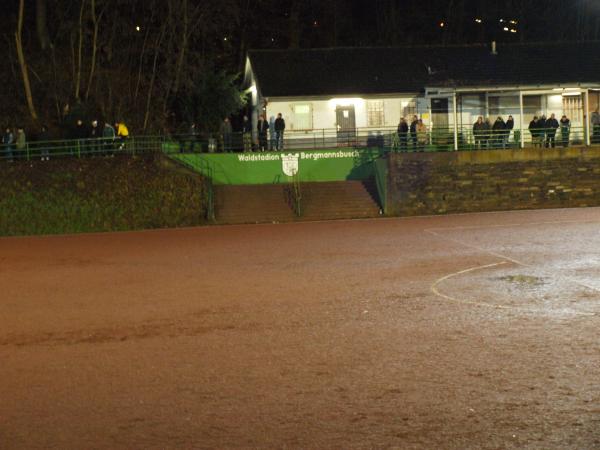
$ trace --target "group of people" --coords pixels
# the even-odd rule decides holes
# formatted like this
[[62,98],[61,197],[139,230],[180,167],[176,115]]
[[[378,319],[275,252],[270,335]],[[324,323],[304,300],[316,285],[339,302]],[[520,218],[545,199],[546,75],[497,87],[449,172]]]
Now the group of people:
[[[283,150],[284,138],[284,133],[286,125],[281,113],[278,114],[276,119],[273,115],[267,122],[265,115],[261,114],[257,123],[258,143],[258,151],[264,152],[268,150],[275,151]],[[251,146],[244,145],[244,151],[250,151],[252,150]],[[244,135],[249,134],[251,135],[251,131],[248,131],[246,126],[243,130]],[[247,139],[245,138],[243,143],[247,144]],[[246,115],[243,120],[247,121]]]
[[129,136],[129,130],[123,122],[117,122],[114,127],[106,122],[101,123],[97,120],[92,120],[87,127],[80,118],[73,126],[67,129],[65,135],[66,141],[60,140],[51,140],[48,133],[48,129],[44,124],[39,128],[38,132],[33,134],[33,139],[28,141],[24,127],[20,126],[14,130],[7,126],[1,140],[4,153],[4,158],[10,161],[17,157],[38,157],[43,161],[49,161],[51,150],[58,147],[68,148],[72,154],[74,145],[78,147],[80,151],[89,152],[102,152],[112,155],[114,148],[123,148]]
[[427,128],[422,119],[418,118],[415,114],[412,118],[410,125],[404,117],[401,117],[397,130],[400,151],[407,151],[410,144],[414,152],[415,151],[424,151],[428,140],[427,133]]
[[[207,151],[212,152],[217,151],[226,152],[239,151],[241,148],[244,152],[261,151],[281,151],[284,147],[284,134],[286,125],[281,112],[276,117],[272,115],[268,122],[264,115],[260,115],[257,123],[256,130],[257,142],[253,138],[253,128],[252,123],[247,115],[243,116],[241,128],[241,133],[233,131],[231,120],[227,117],[221,122],[218,135],[211,134],[208,138],[208,146]],[[180,135],[180,152],[188,151],[192,152],[196,151],[196,145],[202,146],[202,137],[197,124],[192,123],[189,128],[187,135]]]
[[9,162],[13,161],[15,151],[20,152],[26,150],[26,136],[23,126],[18,126],[15,131],[10,127],[6,127],[4,133],[2,137],[2,144],[4,151],[5,157]]
[[95,119],[88,124],[84,124],[83,120],[78,119],[73,127],[68,130],[67,135],[68,139],[77,141],[79,145],[83,145],[91,150],[96,152],[101,151],[112,155],[112,150],[116,147],[120,149],[124,147],[126,140],[129,139],[129,130],[124,122],[116,122],[114,126],[107,122],[102,122]]
[[492,125],[490,118],[484,120],[482,116],[479,116],[473,127],[473,135],[476,147],[479,149],[492,148],[506,148],[509,142],[511,132],[514,127],[514,119],[510,114],[505,122],[501,116],[498,116]]
[[533,147],[555,148],[555,144],[557,129],[560,128],[561,136],[561,143],[563,147],[567,147],[569,143],[569,139],[571,124],[566,115],[562,116],[560,121],[557,120],[554,113],[552,113],[549,119],[544,115],[539,116],[534,116],[528,128],[532,138]]

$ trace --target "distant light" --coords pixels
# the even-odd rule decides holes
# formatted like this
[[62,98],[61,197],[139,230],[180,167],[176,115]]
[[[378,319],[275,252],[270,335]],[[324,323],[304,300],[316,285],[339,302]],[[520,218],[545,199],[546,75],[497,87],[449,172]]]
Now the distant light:
[[513,33],[517,33],[517,30],[515,29],[511,29],[510,32]]
[[445,23],[444,22],[440,22],[439,25],[442,29],[445,25]]
[[275,38],[272,37],[271,40],[273,42],[275,42]]
[[228,37],[226,35],[223,39],[224,41],[228,41]]
[[500,23],[504,22],[504,19],[500,19],[499,21]]
[[517,22],[516,20],[511,20],[510,22],[511,24],[515,24],[516,26]]
[[139,31],[137,32],[141,31],[141,27],[140,26],[137,26],[135,27],[136,31]]
[[476,17],[475,22],[480,23],[482,23],[482,19],[478,18],[477,19]]
[[314,20],[313,22],[313,26],[315,27],[319,27],[317,26],[319,25],[317,20]]
[[508,27],[504,27],[503,30],[505,31],[509,31],[509,28]]

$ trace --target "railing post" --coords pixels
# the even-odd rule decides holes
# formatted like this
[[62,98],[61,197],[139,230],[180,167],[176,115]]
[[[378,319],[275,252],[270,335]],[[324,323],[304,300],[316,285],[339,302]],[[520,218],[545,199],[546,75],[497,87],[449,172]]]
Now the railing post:
[[454,126],[454,150],[457,151],[458,149],[458,127],[457,106],[457,97],[456,90],[453,95],[453,104]]
[[29,143],[26,143],[26,156],[28,162],[30,160]]

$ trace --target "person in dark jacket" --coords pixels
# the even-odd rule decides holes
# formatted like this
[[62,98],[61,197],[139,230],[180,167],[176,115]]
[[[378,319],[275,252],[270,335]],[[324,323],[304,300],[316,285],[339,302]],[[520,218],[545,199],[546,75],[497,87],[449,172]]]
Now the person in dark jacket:
[[274,123],[275,130],[276,150],[283,150],[283,143],[285,127],[285,121],[283,118],[281,113],[278,113],[277,118]]
[[417,131],[418,119],[416,115],[414,115],[411,122],[409,129],[410,135],[410,139],[412,143],[413,151],[416,151],[417,143]]
[[546,148],[555,148],[555,138],[556,132],[559,127],[559,124],[555,117],[553,112],[550,117],[546,122]]
[[528,128],[531,135],[532,141],[533,146],[536,147],[540,144],[539,133],[539,121],[537,116],[534,116],[532,120],[530,122]]
[[404,117],[401,117],[400,122],[397,129],[397,132],[399,140],[399,145],[400,151],[407,151],[408,136],[409,128],[407,123]]
[[546,122],[546,117],[547,116],[543,115],[539,118],[538,123],[538,129],[540,145],[541,147],[545,147],[546,145],[547,126]]
[[268,143],[267,136],[269,128],[269,125],[264,115],[260,115],[257,125],[258,136],[259,142],[259,151],[266,151],[268,148]]
[[508,144],[510,140],[510,134],[514,127],[514,120],[512,116],[513,115],[509,115],[505,125],[504,141],[503,146],[504,147],[508,146]]
[[10,162],[14,161],[13,160],[13,152],[15,140],[14,135],[10,127],[6,127],[5,132],[2,139],[2,143],[4,147],[5,155],[6,159]]
[[504,139],[505,129],[506,128],[505,123],[502,117],[498,116],[492,127],[493,141],[492,147],[496,148],[500,148],[502,144]]
[[50,146],[48,133],[46,125],[42,125],[39,132],[37,136],[37,146],[39,149],[41,158],[41,161],[49,161],[49,146]]
[[482,148],[490,148],[492,144],[492,126],[489,118],[485,118],[482,128]]
[[230,120],[226,116],[221,124],[221,129],[220,129],[222,141],[223,148],[224,152],[228,152],[232,151],[232,126]]
[[571,124],[569,119],[568,119],[566,115],[561,116],[560,124],[561,140],[562,146],[566,148],[567,147],[569,143],[569,139]]
[[484,130],[484,124],[483,117],[479,116],[476,122],[474,123],[473,128],[473,134],[475,145],[477,149],[481,149],[482,147],[483,138]]
[[244,152],[252,151],[252,126],[251,122],[248,117],[249,116],[244,115],[242,125],[243,147]]

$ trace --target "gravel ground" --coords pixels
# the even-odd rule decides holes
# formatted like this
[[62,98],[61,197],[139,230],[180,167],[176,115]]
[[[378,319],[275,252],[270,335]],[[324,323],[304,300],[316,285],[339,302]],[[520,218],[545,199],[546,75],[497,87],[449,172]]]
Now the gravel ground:
[[128,233],[0,239],[0,449],[43,448],[82,449],[183,448],[367,448],[444,449],[599,449],[600,441],[600,208],[477,214],[420,218],[218,227]]

